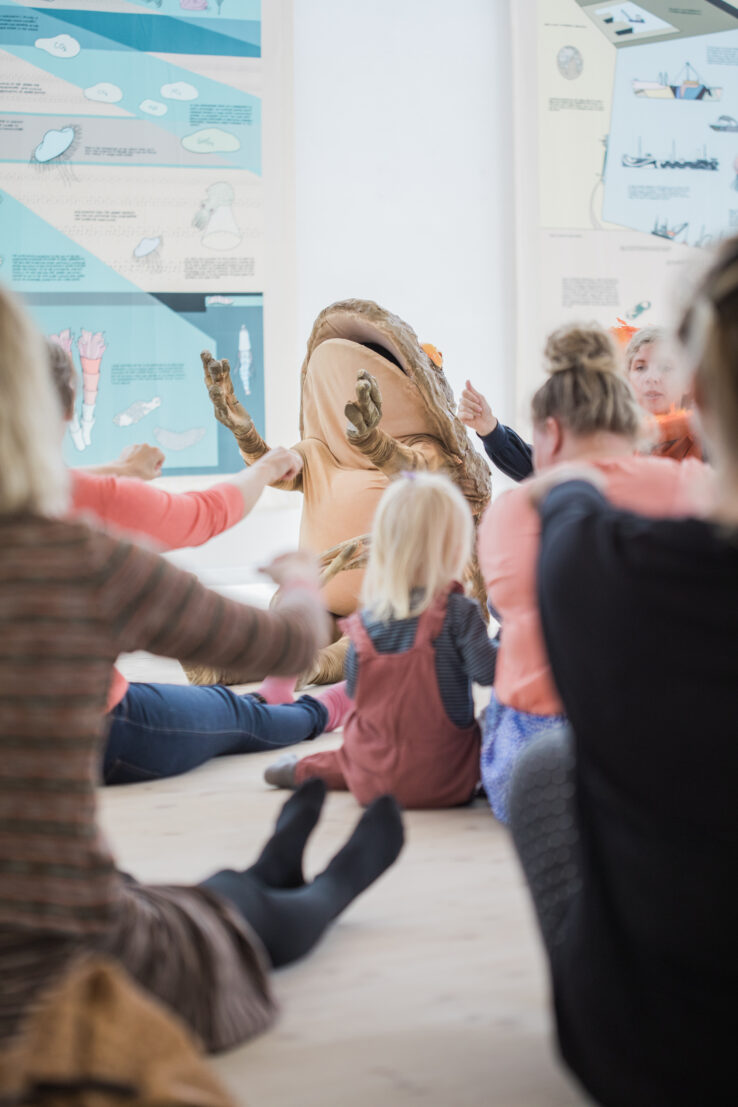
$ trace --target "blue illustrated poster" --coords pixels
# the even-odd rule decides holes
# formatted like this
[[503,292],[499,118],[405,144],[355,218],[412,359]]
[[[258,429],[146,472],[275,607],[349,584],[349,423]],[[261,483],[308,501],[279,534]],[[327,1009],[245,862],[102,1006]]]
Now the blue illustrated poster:
[[112,459],[128,444],[145,440],[164,449],[166,474],[228,472],[242,465],[231,437],[215,421],[204,385],[199,353],[204,349],[231,361],[235,390],[263,432],[264,412],[262,299],[264,258],[261,159],[261,0],[116,0],[115,5],[64,0],[43,5],[17,0],[0,7],[0,278],[23,297],[44,333],[69,351],[78,373],[77,409],[64,444],[68,463],[91,466]]

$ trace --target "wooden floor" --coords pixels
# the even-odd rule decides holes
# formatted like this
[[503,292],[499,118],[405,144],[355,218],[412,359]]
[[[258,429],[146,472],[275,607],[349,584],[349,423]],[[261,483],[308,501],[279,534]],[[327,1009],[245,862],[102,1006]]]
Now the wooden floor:
[[[397,864],[347,911],[306,960],[273,975],[282,1014],[273,1030],[213,1063],[239,1103],[260,1107],[407,1107],[421,1103],[430,1107],[573,1107],[585,1101],[553,1056],[544,967],[529,907],[507,834],[480,802],[468,809],[406,814],[407,845]],[[123,868],[146,880],[192,883],[221,867],[246,867],[269,832],[284,796],[263,783],[262,773],[272,754],[221,758],[195,772],[164,782],[106,789],[101,796],[102,818]],[[361,812],[349,794],[332,794],[308,850],[307,870],[315,873],[342,843]],[[136,679],[180,682],[184,678],[177,664],[137,655],[122,667]],[[339,736],[328,736],[296,752],[306,752],[338,744]]]

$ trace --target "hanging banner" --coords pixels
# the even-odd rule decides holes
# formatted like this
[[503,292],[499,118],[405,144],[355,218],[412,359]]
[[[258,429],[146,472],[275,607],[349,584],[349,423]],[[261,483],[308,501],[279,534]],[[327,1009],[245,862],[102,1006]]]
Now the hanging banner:
[[[594,320],[607,327],[620,326],[623,336],[646,324],[669,324],[675,293],[683,285],[699,249],[738,229],[738,5],[700,0],[681,6],[661,0],[609,3],[587,0],[539,0],[521,5],[515,18],[517,173],[521,203],[518,219],[520,238],[518,290],[522,300],[519,340],[523,381],[518,396],[519,413],[524,418],[530,393],[539,381],[540,353],[546,333],[567,320]],[[530,60],[535,59],[535,76],[531,79]]]
[[0,4],[0,278],[23,296],[44,332],[70,352],[78,372],[78,405],[64,445],[69,464],[94,465],[109,460],[128,444],[148,440],[166,453],[165,474],[232,472],[242,466],[232,438],[215,422],[203,382],[199,353],[203,348],[231,360],[235,389],[262,431],[264,420],[262,294],[264,276],[261,159],[261,0],[59,0],[52,5],[19,1]]

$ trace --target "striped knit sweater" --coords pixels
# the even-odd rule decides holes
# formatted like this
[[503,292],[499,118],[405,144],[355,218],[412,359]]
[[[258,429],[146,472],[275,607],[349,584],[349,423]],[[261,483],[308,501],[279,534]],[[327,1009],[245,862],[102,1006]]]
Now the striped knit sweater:
[[264,611],[229,601],[203,588],[194,577],[175,568],[156,555],[73,523],[29,516],[0,518],[0,928],[26,928],[74,936],[105,932],[114,917],[122,882],[96,822],[96,781],[111,668],[119,652],[141,649],[191,662],[243,668],[252,663],[261,673],[299,673],[313,661],[321,615],[320,601],[307,590],[287,591],[278,611]]

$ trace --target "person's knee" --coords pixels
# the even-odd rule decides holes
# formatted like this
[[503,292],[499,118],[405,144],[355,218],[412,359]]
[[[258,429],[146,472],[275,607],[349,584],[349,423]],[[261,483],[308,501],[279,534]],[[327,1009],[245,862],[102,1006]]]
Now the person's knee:
[[570,728],[562,727],[540,737],[523,751],[517,761],[511,778],[508,798],[509,826],[513,832],[524,822],[530,821],[531,813],[541,809],[556,798],[555,793],[572,778],[574,765],[573,737]]

